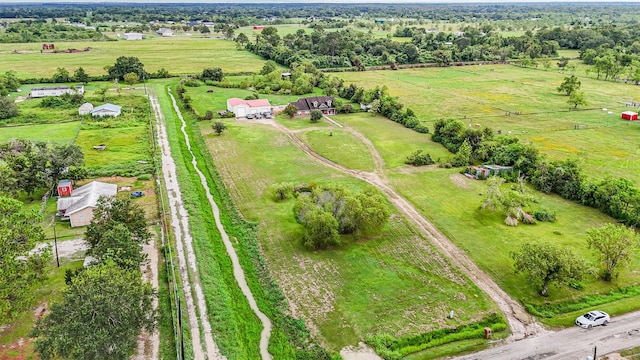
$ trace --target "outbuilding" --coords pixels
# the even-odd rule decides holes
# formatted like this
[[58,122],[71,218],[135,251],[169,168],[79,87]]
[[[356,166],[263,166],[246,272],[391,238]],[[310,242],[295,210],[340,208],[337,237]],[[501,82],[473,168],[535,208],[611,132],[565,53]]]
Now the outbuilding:
[[70,196],[72,192],[72,184],[71,180],[63,179],[65,180],[60,180],[57,187],[58,195],[62,197],[63,196]]
[[143,34],[141,33],[124,33],[123,37],[124,37],[125,40],[142,40],[143,38]]
[[238,98],[231,98],[227,100],[227,110],[234,113],[238,117],[245,117],[249,114],[258,114],[271,113],[272,109],[271,105],[267,99],[245,100]]
[[626,112],[622,112],[621,116],[623,120],[624,119],[630,121],[634,121],[638,120],[638,113],[631,111],[624,111]]
[[79,111],[79,115],[85,115],[90,114],[93,109],[94,108],[92,104],[87,102],[87,103],[82,104],[79,108],[78,113]]
[[91,115],[94,117],[100,117],[109,116],[116,117],[120,115],[121,113],[121,106],[116,105],[108,103],[103,105],[96,107],[91,110]]
[[31,98],[41,98],[49,96],[53,96],[55,97],[60,96],[64,94],[78,94],[83,95],[85,91],[83,84],[71,87],[69,86],[45,87],[35,87],[31,89],[29,96]]

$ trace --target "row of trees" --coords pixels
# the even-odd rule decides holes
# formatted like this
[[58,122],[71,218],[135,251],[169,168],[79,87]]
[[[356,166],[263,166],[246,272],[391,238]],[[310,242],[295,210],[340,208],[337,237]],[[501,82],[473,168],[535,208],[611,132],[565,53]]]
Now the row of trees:
[[594,253],[598,260],[598,270],[593,269],[591,265],[568,249],[564,249],[549,243],[526,243],[517,251],[511,253],[516,273],[521,272],[525,274],[529,281],[539,287],[542,296],[548,296],[549,285],[554,284],[561,286],[566,285],[576,287],[586,274],[597,272],[603,280],[610,281],[618,276],[619,272],[629,264],[635,251],[640,247],[640,238],[634,229],[609,223],[599,228],[587,229],[587,235],[586,244]]
[[35,142],[23,139],[16,139],[0,144],[0,189],[6,193],[16,193],[23,190],[30,198],[37,191],[43,189],[52,189],[62,176],[75,181],[83,179],[88,175],[83,167],[84,163],[84,154],[79,146],[72,144],[57,144],[41,142]]
[[86,232],[86,240],[89,244],[89,253],[99,261],[87,269],[67,274],[68,286],[64,291],[61,300],[51,304],[49,314],[38,320],[30,335],[35,338],[34,347],[42,360],[62,358],[69,359],[124,359],[129,357],[136,348],[137,339],[142,330],[152,331],[156,325],[156,313],[152,304],[155,294],[149,283],[143,283],[140,267],[147,261],[141,245],[148,243],[151,235],[147,229],[147,223],[142,209],[127,198],[121,199],[101,197],[94,212],[94,217]]
[[102,34],[95,30],[54,23],[48,23],[44,20],[26,20],[7,23],[6,29],[0,33],[0,43],[16,43],[66,41],[85,40],[99,41],[108,39]]

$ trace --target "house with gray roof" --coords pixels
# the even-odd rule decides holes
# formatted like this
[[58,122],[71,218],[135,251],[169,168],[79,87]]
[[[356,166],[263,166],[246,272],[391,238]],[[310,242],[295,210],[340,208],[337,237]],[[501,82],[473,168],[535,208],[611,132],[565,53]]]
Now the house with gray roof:
[[70,220],[71,227],[84,226],[88,225],[93,218],[93,210],[97,207],[98,199],[102,196],[108,197],[117,195],[117,185],[97,181],[93,181],[72,191],[71,196],[67,197],[59,197],[57,204],[57,212],[62,215],[62,220]]
[[298,110],[295,116],[300,117],[309,116],[313,110],[319,110],[325,115],[336,115],[336,110],[334,102],[334,98],[329,96],[319,96],[315,97],[300,98],[295,102],[291,102]]
[[116,117],[120,115],[121,113],[121,106],[108,103],[97,107],[94,107],[91,111],[91,115],[94,117],[100,117],[109,116]]

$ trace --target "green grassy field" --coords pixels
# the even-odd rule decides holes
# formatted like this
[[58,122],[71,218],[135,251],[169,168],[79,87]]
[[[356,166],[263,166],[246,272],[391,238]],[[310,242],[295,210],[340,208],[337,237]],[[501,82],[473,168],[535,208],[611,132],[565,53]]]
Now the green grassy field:
[[373,158],[366,146],[359,139],[349,132],[338,129],[332,129],[330,130],[314,130],[303,132],[300,136],[305,142],[309,144],[314,151],[331,160],[352,169],[369,171],[373,171],[375,166]]
[[[620,120],[620,112],[630,109],[624,107],[624,102],[639,98],[632,85],[599,81],[590,78],[580,77],[590,110],[570,111],[566,96],[557,93],[556,89],[566,75],[555,72],[501,65],[489,66],[475,66],[387,71],[347,72],[338,74],[347,81],[370,88],[380,84],[388,86],[391,95],[398,96],[401,102],[414,110],[422,121],[431,126],[435,120],[442,118],[458,118],[471,126],[478,124],[508,133],[534,145],[551,159],[580,158],[588,175],[597,178],[606,176],[627,177],[640,185],[640,154],[636,140],[640,134],[640,124]],[[522,115],[514,115],[517,110]],[[580,126],[584,130],[574,130]]]
[[[584,281],[584,289],[580,291],[554,288],[548,298],[541,298],[534,287],[530,286],[522,275],[514,275],[509,252],[517,250],[522,243],[534,240],[550,242],[572,249],[579,257],[595,262],[592,252],[587,249],[585,230],[614,220],[594,209],[578,205],[555,196],[550,196],[529,189],[538,201],[529,207],[529,211],[544,207],[557,212],[558,219],[557,223],[539,223],[535,225],[520,225],[514,228],[505,225],[501,214],[477,210],[484,200],[483,195],[486,191],[486,183],[469,179],[458,173],[460,169],[444,169],[433,166],[416,168],[400,164],[410,149],[423,148],[435,158],[439,157],[438,149],[422,145],[428,136],[418,134],[395,123],[380,118],[374,127],[371,114],[338,115],[335,119],[361,132],[372,141],[387,164],[385,172],[393,186],[416,206],[421,213],[431,221],[450,239],[466,252],[480,267],[494,278],[503,289],[521,302],[539,304],[577,298],[587,294],[604,293],[619,286],[635,284],[640,280],[640,275],[633,271],[624,271],[616,283],[606,283],[589,276]],[[562,319],[548,322],[557,325],[569,325],[572,314]],[[640,256],[636,256],[630,268],[634,269],[640,267]],[[634,307],[627,304],[621,307],[628,311]],[[619,305],[604,305],[614,308]]]
[[226,72],[256,72],[262,67],[264,60],[246,51],[236,51],[235,42],[218,39],[186,38],[160,38],[136,41],[81,42],[55,43],[57,49],[83,49],[90,47],[91,51],[75,53],[40,53],[41,43],[0,44],[0,73],[10,70],[16,71],[19,77],[51,77],[58,67],[65,67],[72,73],[77,67],[83,67],[89,75],[105,75],[104,65],[113,65],[119,56],[135,56],[139,58],[148,72],[154,72],[163,67],[173,74],[192,74],[197,73],[208,67],[220,67]]
[[[312,252],[304,249],[299,242],[303,231],[291,215],[293,201],[274,204],[267,195],[270,184],[285,181],[297,183],[339,183],[353,189],[363,189],[364,184],[316,163],[294,146],[286,136],[271,126],[244,121],[224,120],[230,129],[221,136],[215,136],[207,122],[200,122],[201,128],[213,158],[242,214],[248,219],[260,224],[259,235],[260,244],[272,272],[287,297],[294,315],[306,318],[312,330],[329,349],[337,350],[346,345],[355,345],[368,333],[386,332],[398,335],[416,334],[446,326],[474,321],[495,309],[483,293],[466,279],[403,219],[395,213],[386,229],[373,238],[357,242],[346,236],[344,246],[332,250]],[[306,135],[314,148],[336,156],[335,160],[347,166],[371,168],[371,159],[366,156],[347,159],[317,136],[326,135],[326,130],[318,130],[313,124],[306,122],[311,130]],[[343,136],[353,147],[362,149],[363,144],[348,135],[334,133],[339,141]],[[452,321],[445,318],[449,310],[455,310],[460,317]],[[295,126],[301,128],[305,120],[298,119]]]
[[28,139],[35,141],[50,141],[60,143],[71,143],[78,130],[80,124],[77,120],[73,122],[71,122],[56,124],[46,124],[24,125],[5,127],[0,127],[0,143],[11,139],[21,138]]

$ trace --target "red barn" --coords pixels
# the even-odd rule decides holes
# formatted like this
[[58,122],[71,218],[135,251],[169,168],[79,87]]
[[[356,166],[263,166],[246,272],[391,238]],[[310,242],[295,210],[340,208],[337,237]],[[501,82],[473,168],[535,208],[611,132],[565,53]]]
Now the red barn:
[[624,119],[630,121],[634,121],[638,120],[638,113],[631,111],[626,111],[621,113],[623,114],[621,115],[622,119]]
[[49,50],[49,45],[47,44],[42,44],[42,50]]
[[260,30],[264,29],[264,26],[253,26],[253,30]]
[[71,196],[72,190],[72,182],[69,180],[60,180],[57,187],[59,197],[60,196]]

